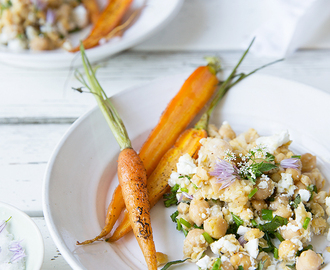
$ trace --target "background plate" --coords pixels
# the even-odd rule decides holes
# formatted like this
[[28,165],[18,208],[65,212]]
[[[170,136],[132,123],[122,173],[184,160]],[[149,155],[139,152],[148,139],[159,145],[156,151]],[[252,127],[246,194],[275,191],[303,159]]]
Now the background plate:
[[[100,232],[104,223],[106,209],[111,198],[112,191],[118,183],[116,177],[116,164],[119,148],[99,110],[96,108],[76,121],[65,135],[52,155],[45,177],[43,198],[45,219],[52,236],[62,255],[74,269],[135,269],[145,269],[144,259],[132,233],[114,244],[100,242],[87,246],[76,246],[75,242],[92,238]],[[328,139],[330,135],[329,117],[330,113],[330,96],[316,89],[301,84],[270,76],[253,75],[233,88],[215,110],[211,122],[218,126],[226,119],[238,134],[253,126],[261,135],[270,135],[288,128],[293,141],[292,148],[297,154],[309,151],[318,156],[318,166],[326,177],[330,180],[330,167]],[[126,125],[135,149],[139,149],[151,130],[156,124],[162,112],[189,74],[181,74],[176,76],[160,79],[144,85],[134,87],[113,97],[113,101]],[[175,211],[175,207],[165,209],[160,201],[151,211],[156,249],[169,255],[169,260],[182,259],[183,234],[177,231],[169,216]],[[316,252],[324,252],[327,243],[324,237],[317,237]],[[175,269],[198,269],[195,265],[187,263]]]
[[[131,26],[126,30],[121,38],[114,38],[107,43],[88,50],[86,51],[89,59],[92,63],[103,59],[119,52],[127,49],[143,41],[162,28],[177,14],[184,0],[169,0],[165,1],[153,0],[134,0],[131,8],[127,13],[126,18],[135,10],[140,8],[145,5],[140,14]],[[79,57],[75,58],[76,52],[75,54],[67,52],[61,49],[50,51],[35,52],[31,51],[15,52],[10,51],[5,48],[0,48],[0,56],[1,62],[21,67],[46,68],[60,68],[80,65],[81,62]],[[74,43],[77,44],[79,40],[86,36],[89,29],[86,29],[78,34],[76,34],[71,37]],[[105,2],[102,0],[98,1],[104,3]]]

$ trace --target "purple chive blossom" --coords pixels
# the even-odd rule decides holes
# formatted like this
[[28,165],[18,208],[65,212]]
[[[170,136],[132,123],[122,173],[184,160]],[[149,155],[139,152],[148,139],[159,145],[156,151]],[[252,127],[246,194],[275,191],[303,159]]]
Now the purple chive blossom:
[[42,10],[46,7],[46,3],[45,3],[41,0],[30,0],[30,2],[36,6],[38,10]]
[[55,21],[55,14],[52,10],[48,9],[46,15],[46,22],[50,24],[53,24]]
[[287,158],[289,159],[285,159],[280,162],[280,165],[284,168],[289,168],[298,169],[299,165],[299,159],[295,158]]
[[247,242],[244,238],[244,236],[240,236],[238,239],[238,241],[243,248],[244,246]]
[[223,189],[231,185],[234,181],[238,175],[237,172],[237,168],[235,167],[230,163],[224,160],[218,159],[220,160],[217,160],[213,171],[209,173],[212,176],[216,176],[214,177],[218,178],[217,182],[222,184],[220,189]]
[[13,241],[9,247],[9,251],[13,252],[14,254],[11,259],[10,262],[12,263],[21,259],[22,258],[24,258],[26,256],[24,250],[21,245],[21,241]]
[[180,197],[178,201],[180,203],[183,199],[184,196],[189,199],[192,200],[193,198],[193,196],[186,193],[187,192],[182,192]]

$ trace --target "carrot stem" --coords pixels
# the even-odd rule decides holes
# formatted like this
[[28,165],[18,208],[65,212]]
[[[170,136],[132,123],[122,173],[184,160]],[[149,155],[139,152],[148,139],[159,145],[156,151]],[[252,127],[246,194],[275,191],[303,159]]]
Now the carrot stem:
[[127,131],[117,111],[97,80],[95,75],[95,71],[92,67],[85,53],[84,45],[81,43],[80,47],[82,58],[84,68],[86,76],[90,86],[86,82],[80,72],[76,70],[75,74],[77,79],[89,89],[91,93],[93,93],[99,107],[120,147],[121,150],[128,148],[132,148],[131,146],[131,142],[128,136]]

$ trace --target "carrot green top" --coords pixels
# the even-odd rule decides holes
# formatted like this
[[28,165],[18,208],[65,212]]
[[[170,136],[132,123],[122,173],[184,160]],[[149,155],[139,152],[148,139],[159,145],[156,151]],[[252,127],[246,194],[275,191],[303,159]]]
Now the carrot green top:
[[116,109],[113,105],[111,101],[106,95],[104,91],[96,78],[95,71],[96,73],[96,69],[93,69],[86,55],[84,47],[81,42],[80,48],[85,74],[87,78],[88,84],[84,78],[83,74],[76,70],[75,75],[78,80],[93,94],[96,99],[98,105],[110,128],[113,134],[119,145],[121,150],[128,148],[132,148],[131,146],[131,142],[128,136],[125,126]]

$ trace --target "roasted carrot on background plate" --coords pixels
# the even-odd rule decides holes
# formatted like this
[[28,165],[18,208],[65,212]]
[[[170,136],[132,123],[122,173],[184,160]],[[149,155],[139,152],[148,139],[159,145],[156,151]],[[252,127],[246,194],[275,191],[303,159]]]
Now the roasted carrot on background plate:
[[92,24],[96,24],[96,23],[98,19],[100,14],[100,10],[98,5],[97,0],[82,0],[83,5],[85,6],[89,13],[89,17]]
[[[139,155],[143,162],[146,169],[147,177],[151,174],[163,156],[173,145],[179,136],[187,127],[190,123],[211,98],[215,91],[219,82],[216,76],[219,64],[210,60],[208,65],[198,67],[183,84],[180,90],[170,102],[160,118],[159,122],[151,132],[148,138],[140,150]],[[85,241],[79,244],[88,244],[106,237],[111,231],[125,206],[120,185],[115,190],[113,194],[112,199],[108,208],[106,217],[105,226],[99,235],[93,239]],[[148,189],[153,187],[152,180],[148,181]]]
[[[148,195],[150,202],[150,206],[153,207],[168,189],[168,180],[173,170],[175,170],[179,159],[182,155],[187,153],[191,156],[194,156],[198,151],[201,145],[199,140],[207,137],[208,133],[207,134],[209,119],[215,107],[229,89],[242,80],[260,69],[277,62],[276,61],[263,66],[247,74],[236,74],[238,68],[248,52],[253,43],[253,39],[249,46],[227,79],[223,82],[221,84],[205,113],[201,117],[194,127],[186,130],[182,133],[172,148],[168,150],[159,163],[157,167],[153,172],[148,179]],[[132,229],[128,219],[128,214],[126,211],[124,218],[113,234],[109,239],[110,242],[116,241],[126,234]]]
[[77,71],[76,76],[79,81],[84,84],[95,97],[99,107],[120,147],[120,152],[118,160],[118,177],[122,192],[124,201],[129,214],[129,219],[133,229],[134,234],[144,255],[149,270],[157,270],[157,263],[156,252],[154,243],[150,218],[150,206],[148,198],[146,180],[147,182],[146,172],[143,163],[138,155],[132,147],[125,126],[111,101],[107,97],[95,76],[95,71],[90,64],[85,53],[82,43],[80,48],[86,77],[87,77],[88,84],[81,73]]
[[[123,17],[131,5],[134,0],[111,0],[98,17],[97,21],[95,23],[91,32],[87,38],[83,40],[83,44],[85,49],[89,49],[98,45],[101,39],[108,35],[111,31],[119,25]],[[74,52],[79,51],[79,45],[75,48],[69,51]]]

